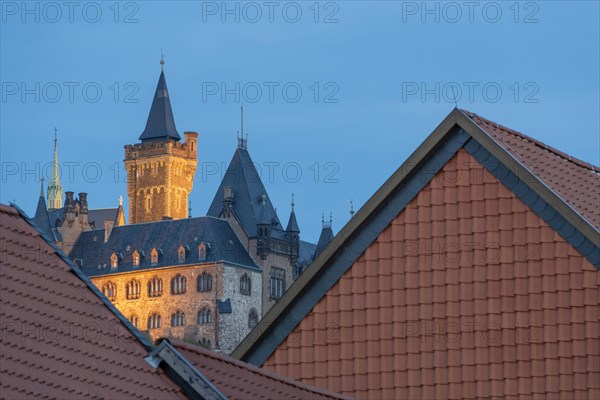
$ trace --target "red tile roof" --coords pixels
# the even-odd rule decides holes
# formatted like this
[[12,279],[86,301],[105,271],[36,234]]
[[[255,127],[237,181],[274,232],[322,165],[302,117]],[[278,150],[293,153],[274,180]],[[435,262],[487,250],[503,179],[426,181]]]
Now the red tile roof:
[[14,207],[0,205],[0,240],[1,250],[0,287],[0,325],[2,332],[0,340],[0,399],[37,398],[77,399],[86,398],[129,399],[162,399],[185,398],[180,389],[158,369],[153,369],[144,359],[148,352],[110,306],[102,300],[97,291],[82,279],[19,213]]
[[197,346],[193,346],[177,340],[168,339],[170,343],[202,374],[222,393],[228,398],[233,399],[349,399],[344,396],[311,386],[251,365]]
[[498,124],[469,111],[463,110],[466,115],[505,149],[509,152],[522,164],[540,179],[564,201],[570,205],[583,217],[596,228],[600,230],[600,168],[589,163],[582,161],[524,134]]
[[[484,172],[484,167],[462,148],[416,196],[328,291],[270,356],[263,366],[283,375],[361,399],[484,398],[597,398],[600,394],[600,272],[502,183]],[[484,203],[480,217],[473,204]]]

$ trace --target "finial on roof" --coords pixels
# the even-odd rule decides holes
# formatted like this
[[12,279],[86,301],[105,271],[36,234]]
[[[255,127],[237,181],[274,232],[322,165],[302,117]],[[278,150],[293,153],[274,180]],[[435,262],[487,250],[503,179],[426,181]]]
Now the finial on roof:
[[295,202],[294,199],[294,193],[292,193],[292,201],[291,203],[292,211],[294,211]]
[[355,213],[353,205],[353,199],[351,199],[349,200],[350,206],[350,212],[351,218],[353,217]]
[[161,58],[160,62],[161,66],[161,71],[164,71],[164,65],[165,63],[163,54],[163,50],[161,47]]
[[57,127],[55,127],[54,130],[55,135],[54,138],[54,142],[56,148],[57,142]]
[[40,197],[43,197],[44,195],[43,191],[44,187],[43,185],[44,181],[44,177],[41,177],[40,182],[41,182],[41,186]]
[[329,221],[331,227],[332,221],[332,212],[330,212],[330,216]]
[[123,197],[121,194],[119,197],[119,206],[122,206],[123,204]]
[[188,202],[188,218],[191,218],[192,216],[192,210],[191,203],[191,199],[189,199]]

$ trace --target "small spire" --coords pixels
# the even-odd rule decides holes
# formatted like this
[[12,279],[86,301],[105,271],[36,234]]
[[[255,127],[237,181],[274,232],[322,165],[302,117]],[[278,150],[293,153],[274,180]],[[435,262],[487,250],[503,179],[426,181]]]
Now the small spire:
[[188,202],[188,218],[192,218],[192,214],[191,199],[189,199]]
[[161,58],[160,62],[161,66],[161,71],[164,71],[164,65],[165,63],[163,54],[163,50],[161,47]]
[[355,213],[353,203],[353,199],[351,199],[349,200],[350,206],[350,212],[351,218],[353,217]]
[[292,212],[294,212],[295,203],[294,198],[294,193],[292,193],[292,203],[291,201]]
[[122,208],[123,204],[123,197],[121,194],[119,197],[119,206],[121,206]]
[[330,212],[330,216],[329,221],[331,227],[332,221],[332,212]]
[[237,132],[238,148],[243,149],[247,149],[247,139],[248,135],[246,134],[244,137],[244,129],[243,122],[244,124],[243,111],[243,106],[241,106],[240,109],[241,112],[240,117],[240,131]]
[[41,177],[40,182],[41,182],[41,186],[40,197],[43,197],[44,195],[44,184],[43,186],[44,182],[44,177]]

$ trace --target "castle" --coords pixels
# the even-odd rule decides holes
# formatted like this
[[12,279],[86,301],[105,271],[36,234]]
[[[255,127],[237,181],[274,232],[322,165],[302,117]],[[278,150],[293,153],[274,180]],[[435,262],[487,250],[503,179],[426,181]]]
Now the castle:
[[124,162],[127,173],[128,214],[129,224],[125,224],[122,201],[116,209],[88,210],[87,193],[80,193],[76,200],[71,192],[66,192],[64,207],[58,165],[57,142],[55,137],[53,175],[48,188],[48,208],[42,190],[34,220],[62,249],[133,324],[152,338],[173,337],[202,345],[226,353],[230,353],[332,238],[331,220],[323,223],[323,230],[317,245],[300,239],[300,228],[295,214],[293,197],[286,229],[282,224],[252,161],[242,129],[234,154],[206,216],[192,218],[189,214],[188,199],[192,190],[197,163],[198,132],[184,132],[183,143],[176,127],[163,67],[161,72],[145,128],[139,138],[140,143],[126,145]]

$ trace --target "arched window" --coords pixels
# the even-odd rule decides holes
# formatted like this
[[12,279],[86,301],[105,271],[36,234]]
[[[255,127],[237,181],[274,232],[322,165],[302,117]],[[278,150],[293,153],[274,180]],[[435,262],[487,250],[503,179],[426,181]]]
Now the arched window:
[[132,262],[134,267],[139,266],[140,264],[140,255],[138,251],[137,250],[133,252],[132,257]]
[[161,316],[157,313],[152,313],[148,318],[148,329],[157,329],[161,327]]
[[160,297],[162,294],[162,279],[159,278],[155,276],[149,281],[148,282],[148,297]]
[[108,282],[102,286],[102,292],[109,300],[113,301],[116,299],[117,293],[117,289],[115,284],[111,282]]
[[212,321],[210,308],[206,307],[203,307],[198,313],[198,324],[207,324],[211,322]]
[[111,268],[117,268],[118,266],[118,260],[119,262],[118,255],[116,253],[112,253],[110,260],[111,262]]
[[135,315],[131,315],[129,319],[133,326],[137,328],[138,328],[139,320],[137,316]]
[[251,295],[251,282],[250,278],[247,273],[244,273],[240,279],[240,293],[243,295]]
[[207,272],[203,272],[202,274],[198,276],[197,281],[197,291],[200,292],[210,292],[212,289],[212,276],[211,274]]
[[141,286],[140,282],[134,279],[133,279],[127,283],[126,288],[126,298],[129,300],[135,299],[139,299],[141,290]]
[[174,294],[182,294],[186,292],[186,279],[183,275],[177,274],[171,281],[171,293]]
[[258,315],[257,311],[253,308],[252,308],[249,313],[248,320],[248,326],[251,330],[252,329],[258,324]]
[[183,245],[180,245],[178,249],[178,262],[181,263],[185,262],[186,251]]
[[198,257],[199,261],[205,261],[206,259],[206,246],[203,242],[199,244],[198,249]]
[[286,289],[285,276],[285,270],[280,268],[275,267],[271,267],[270,272],[270,299],[278,299],[282,297]]
[[159,256],[158,251],[154,247],[151,251],[150,255],[151,259],[151,266],[154,266],[158,264],[158,260]]
[[179,310],[177,310],[173,315],[172,313],[171,324],[173,326],[181,326],[185,325],[185,314]]
[[146,198],[146,212],[149,213],[151,211],[152,207],[152,198],[150,194],[148,194]]

